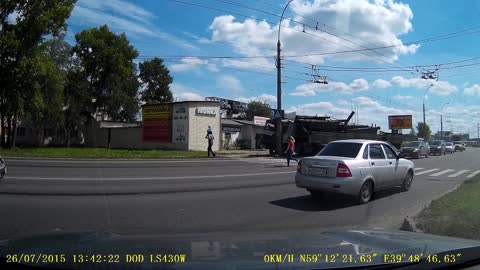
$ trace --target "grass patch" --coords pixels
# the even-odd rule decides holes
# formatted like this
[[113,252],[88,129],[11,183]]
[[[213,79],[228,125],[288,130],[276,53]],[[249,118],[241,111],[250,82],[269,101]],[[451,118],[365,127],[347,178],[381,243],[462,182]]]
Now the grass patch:
[[426,209],[425,209],[415,218],[418,228],[425,232],[435,234],[458,237],[472,239],[480,239],[480,176],[466,181],[456,190],[436,200]]
[[193,151],[171,150],[138,150],[118,149],[96,148],[63,148],[42,147],[38,148],[18,148],[14,150],[8,149],[0,149],[0,155],[6,157],[33,157],[56,158],[100,158],[123,159],[121,158],[130,159],[152,159],[159,158],[163,159],[176,158],[200,158],[207,157],[206,151]]

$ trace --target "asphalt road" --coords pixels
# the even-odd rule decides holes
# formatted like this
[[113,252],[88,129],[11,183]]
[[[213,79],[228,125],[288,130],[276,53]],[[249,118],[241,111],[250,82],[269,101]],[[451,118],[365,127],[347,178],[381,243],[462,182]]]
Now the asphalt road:
[[8,176],[0,182],[0,238],[41,233],[57,230],[70,231],[95,231],[104,230],[128,234],[161,234],[170,235],[243,232],[269,232],[273,231],[296,232],[304,230],[321,230],[335,228],[375,228],[398,229],[405,216],[416,214],[427,203],[453,189],[475,173],[480,173],[480,148],[468,148],[465,152],[414,160],[417,168],[413,186],[409,192],[401,192],[396,189],[378,194],[374,200],[364,205],[355,205],[349,197],[331,196],[319,201],[313,200],[306,191],[296,188],[293,180],[296,164],[287,169],[285,161],[268,158],[258,158],[226,160],[217,159],[199,160],[152,161],[7,160]]

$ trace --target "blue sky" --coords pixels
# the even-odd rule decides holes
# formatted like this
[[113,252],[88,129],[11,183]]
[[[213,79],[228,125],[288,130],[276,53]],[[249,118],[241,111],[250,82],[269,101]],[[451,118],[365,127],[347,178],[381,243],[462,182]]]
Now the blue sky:
[[[283,63],[283,109],[301,114],[328,115],[338,118],[347,118],[354,102],[359,103],[359,124],[376,124],[387,130],[387,116],[393,114],[412,114],[416,123],[422,121],[421,107],[425,90],[432,84],[426,96],[427,120],[434,132],[440,129],[440,110],[443,105],[444,129],[456,132],[468,132],[476,138],[476,124],[479,120],[480,104],[480,81],[477,76],[479,59],[469,59],[480,56],[478,27],[475,20],[480,14],[480,2],[473,0],[452,1],[424,0],[420,1],[366,0],[294,0],[287,10],[281,29],[282,52],[285,56]],[[131,42],[140,52],[139,62],[155,56],[163,57],[174,78],[171,88],[178,100],[193,100],[212,95],[244,101],[263,100],[276,107],[276,75],[274,58],[279,20],[277,16],[287,1],[280,0],[180,0],[223,11],[214,10],[167,0],[142,0],[138,1],[112,0],[102,2],[94,0],[79,0],[69,21],[68,39],[72,42],[74,34],[86,28],[107,24],[116,32],[125,32]],[[421,72],[435,69],[434,64],[464,61],[439,66],[439,81],[420,80]],[[312,63],[318,70],[318,75],[328,76],[328,85],[309,83]],[[319,55],[323,53],[388,46],[396,46],[377,50]],[[442,40],[408,43],[455,32],[459,33]],[[199,58],[199,56],[225,56],[238,58]]]

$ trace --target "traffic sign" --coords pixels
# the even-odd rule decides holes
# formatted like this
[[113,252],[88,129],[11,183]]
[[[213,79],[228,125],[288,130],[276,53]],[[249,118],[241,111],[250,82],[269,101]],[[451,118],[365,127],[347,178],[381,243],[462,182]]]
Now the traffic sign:
[[279,110],[275,109],[273,109],[273,117],[276,121],[276,119],[281,119],[281,115]]

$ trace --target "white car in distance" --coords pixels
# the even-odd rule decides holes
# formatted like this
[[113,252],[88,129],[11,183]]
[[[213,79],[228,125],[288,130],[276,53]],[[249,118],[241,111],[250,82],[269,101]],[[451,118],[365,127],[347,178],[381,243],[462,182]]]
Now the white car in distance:
[[408,191],[412,185],[414,174],[414,163],[408,160],[404,159],[402,154],[397,154],[388,143],[381,141],[352,139],[354,140],[342,140],[331,142],[320,151],[316,156],[304,158],[299,161],[295,178],[296,186],[308,190],[314,198],[319,198],[326,192],[330,192],[351,195],[361,204],[369,202],[372,198],[375,192],[397,186],[401,186],[404,191]]

